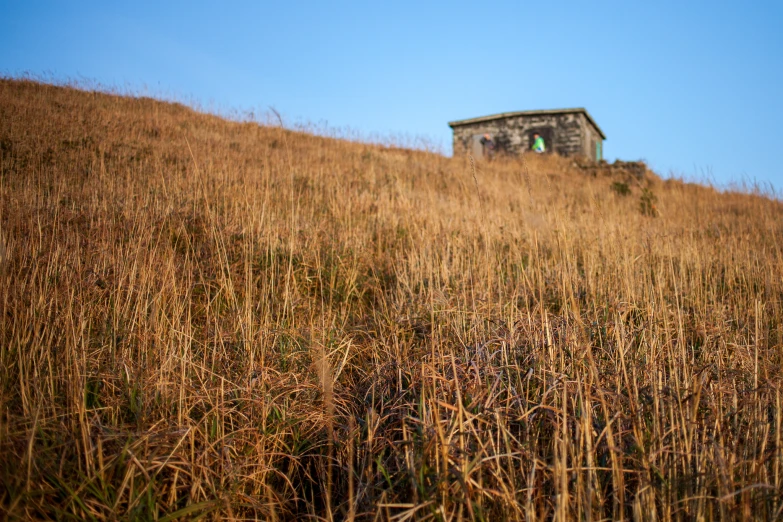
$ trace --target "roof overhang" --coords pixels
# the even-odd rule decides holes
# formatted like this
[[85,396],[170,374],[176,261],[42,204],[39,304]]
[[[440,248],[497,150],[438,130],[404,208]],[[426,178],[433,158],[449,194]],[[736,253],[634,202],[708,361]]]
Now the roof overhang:
[[452,128],[464,125],[485,122],[512,117],[521,116],[554,115],[561,114],[582,113],[601,135],[602,139],[606,139],[606,136],[585,108],[571,108],[569,109],[536,110],[508,112],[480,117],[453,121],[447,124]]

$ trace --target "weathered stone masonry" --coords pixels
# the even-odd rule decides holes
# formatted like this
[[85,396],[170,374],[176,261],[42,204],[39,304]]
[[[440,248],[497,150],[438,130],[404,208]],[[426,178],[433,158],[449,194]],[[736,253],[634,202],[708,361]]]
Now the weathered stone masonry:
[[584,108],[569,109],[513,112],[450,122],[449,126],[453,128],[453,145],[455,154],[470,152],[477,156],[481,156],[482,150],[479,140],[485,133],[489,133],[496,144],[496,148],[499,153],[520,154],[531,149],[533,132],[538,132],[544,139],[549,152],[555,152],[564,156],[581,156],[596,160],[603,159],[603,140],[607,138]]

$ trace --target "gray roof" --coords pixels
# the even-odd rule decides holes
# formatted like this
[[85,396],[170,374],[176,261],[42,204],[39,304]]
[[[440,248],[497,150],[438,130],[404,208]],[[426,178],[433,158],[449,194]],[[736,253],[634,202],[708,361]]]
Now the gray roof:
[[590,115],[585,108],[570,108],[566,109],[542,110],[519,111],[502,113],[480,117],[453,121],[447,124],[453,128],[459,126],[469,124],[484,122],[518,116],[530,116],[558,114],[583,113],[587,119],[597,130],[603,139],[606,139],[606,136]]

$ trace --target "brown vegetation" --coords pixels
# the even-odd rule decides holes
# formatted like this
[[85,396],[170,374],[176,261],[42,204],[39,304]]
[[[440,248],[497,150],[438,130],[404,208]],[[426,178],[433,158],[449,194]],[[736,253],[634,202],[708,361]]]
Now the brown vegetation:
[[779,518],[783,513],[782,389],[783,339],[783,206],[772,199],[662,180],[652,175],[623,179],[583,170],[557,157],[472,165],[470,160],[323,138],[200,114],[181,106],[5,79],[0,84],[0,507],[9,518],[172,520],[176,518],[406,520],[598,519],[673,520]]

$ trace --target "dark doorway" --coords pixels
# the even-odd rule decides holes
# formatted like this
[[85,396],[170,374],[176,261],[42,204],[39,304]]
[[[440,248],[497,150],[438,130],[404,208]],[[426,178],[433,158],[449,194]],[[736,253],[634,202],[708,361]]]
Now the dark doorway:
[[537,128],[529,130],[528,139],[528,150],[532,150],[533,145],[535,140],[534,134],[539,134],[543,138],[545,145],[545,153],[551,153],[554,148],[554,143],[553,139],[554,133],[552,127],[544,127],[542,128]]

